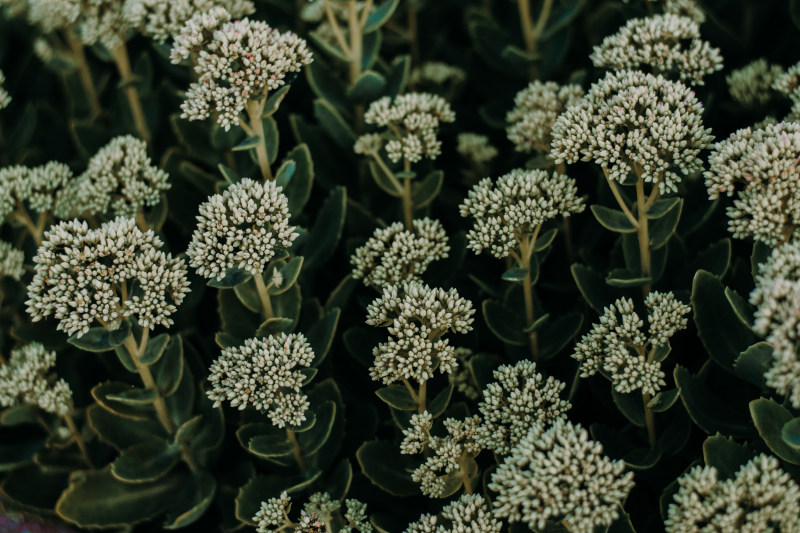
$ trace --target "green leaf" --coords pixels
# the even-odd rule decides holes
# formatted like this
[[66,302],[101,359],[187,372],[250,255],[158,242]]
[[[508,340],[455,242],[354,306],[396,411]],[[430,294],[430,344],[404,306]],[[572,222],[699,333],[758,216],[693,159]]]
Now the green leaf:
[[259,326],[254,335],[255,338],[267,338],[282,333],[290,333],[292,329],[294,322],[293,318],[277,317],[273,317],[265,321]]
[[275,185],[284,189],[289,184],[293,176],[297,165],[292,159],[285,159],[275,174]]
[[434,397],[429,403],[426,410],[435,418],[437,418],[442,415],[449,405],[454,389],[454,383],[451,381],[437,394]]
[[411,478],[411,472],[416,468],[416,464],[409,456],[400,454],[397,446],[387,442],[372,440],[363,443],[356,452],[357,459],[365,476],[375,485],[388,493],[399,497],[415,495],[419,493],[418,485]]
[[287,94],[292,85],[291,81],[278,89],[271,92],[268,96],[265,103],[263,112],[264,116],[272,116],[278,110],[280,105]]
[[288,457],[293,454],[294,446],[288,439],[286,431],[280,430],[250,438],[248,445],[248,451],[261,458],[269,459],[279,457]]
[[740,353],[749,347],[755,339],[751,332],[744,326],[731,308],[725,295],[724,286],[719,279],[706,271],[700,270],[695,276],[693,283],[691,300],[694,318],[700,339],[712,359],[723,368],[729,372],[734,373],[734,364]]
[[736,375],[758,387],[762,390],[767,390],[767,386],[765,374],[773,365],[773,349],[771,345],[765,342],[758,342],[749,347],[738,356],[734,364],[734,371]]
[[208,281],[207,285],[215,288],[224,289],[234,288],[252,279],[252,274],[244,269],[232,268],[227,270],[224,276],[220,278],[213,278]]
[[619,411],[632,423],[637,426],[641,427],[645,427],[645,412],[641,393],[638,391],[622,394],[612,387],[612,398]]
[[726,287],[725,290],[725,296],[729,303],[733,312],[745,327],[752,331],[753,325],[755,321],[754,312],[755,314],[755,307],[750,304],[746,299],[733,289]]
[[166,434],[160,424],[154,419],[136,420],[118,415],[95,404],[87,408],[87,421],[94,432],[104,441],[120,451],[141,443],[147,443],[154,439],[165,438]]
[[169,396],[175,393],[182,379],[184,371],[183,342],[180,335],[172,335],[164,350],[163,354],[159,361],[153,365],[152,370],[157,386],[164,396]]
[[744,445],[736,443],[732,438],[726,437],[718,433],[715,436],[709,437],[703,442],[703,453],[705,464],[718,470],[721,480],[728,479],[734,476],[738,469],[751,459],[755,455],[754,451]]
[[344,224],[346,209],[346,191],[344,187],[337,185],[326,199],[318,213],[316,220],[304,247],[305,263],[305,270],[312,271],[320,267],[330,258],[340,238]]
[[412,411],[417,409],[418,405],[416,399],[412,396],[405,386],[398,384],[393,384],[377,390],[375,394],[390,407],[403,411]]
[[[274,295],[283,293],[290,289],[297,280],[299,276],[304,260],[302,256],[296,256],[287,262],[279,263],[278,270],[282,279],[280,286],[276,287],[270,287],[269,294]],[[270,282],[273,280],[270,277]]]
[[509,344],[517,346],[525,346],[528,342],[528,337],[521,332],[524,327],[521,315],[510,308],[498,300],[485,300],[482,305],[484,319],[487,325],[494,334],[502,341]]
[[800,450],[786,443],[782,436],[783,427],[795,418],[790,411],[771,399],[761,398],[750,402],[750,410],[752,418],[758,433],[773,453],[783,460],[793,464],[800,464]]
[[415,209],[426,207],[437,197],[441,190],[444,174],[442,171],[438,170],[430,173],[423,179],[412,183],[412,202]]
[[236,172],[223,164],[218,164],[218,169],[225,180],[229,184],[235,184],[241,181],[242,177]]
[[760,265],[764,263],[769,258],[773,252],[772,247],[760,241],[754,241],[753,248],[751,255],[751,272],[754,279],[758,276]]
[[652,277],[648,276],[643,276],[638,272],[632,272],[624,268],[616,268],[611,270],[605,281],[609,286],[621,288],[629,288],[640,287],[652,282]]
[[[336,70],[328,63],[324,61],[316,60],[305,69],[309,84],[316,96],[323,100],[328,102],[336,109],[341,112],[346,112],[351,106],[346,96],[346,88],[344,83],[336,74]],[[346,57],[345,62],[350,61]]]
[[534,244],[534,252],[540,252],[544,250],[550,246],[555,238],[557,234],[558,230],[557,228],[551,228],[538,236]]
[[[139,403],[132,405],[127,402],[119,401],[114,397],[120,397],[126,393],[136,395],[145,390],[143,389],[138,389],[128,384],[119,382],[108,381],[95,385],[91,390],[91,394],[100,406],[119,416],[137,420],[147,420],[152,412],[151,403]],[[153,390],[149,392],[144,394],[152,394]]]
[[405,89],[410,70],[411,58],[407,55],[402,55],[394,57],[386,77],[386,82],[385,95],[393,98],[402,93]]
[[781,431],[781,437],[785,443],[796,451],[800,452],[800,418],[794,418],[784,424]]
[[131,329],[131,325],[129,321],[125,320],[121,324],[119,328],[111,331],[103,327],[94,327],[89,329],[89,331],[82,335],[74,334],[68,340],[69,343],[80,349],[91,352],[103,352],[112,350],[123,343],[130,334]]
[[158,361],[162,355],[167,344],[170,339],[169,335],[166,332],[152,338],[148,342],[144,354],[140,357],[140,362],[148,366]]
[[506,281],[515,282],[522,282],[528,275],[528,270],[524,268],[515,267],[508,270],[501,275],[502,279]]
[[37,406],[26,404],[19,404],[0,411],[0,425],[7,426],[13,426],[27,424],[38,424],[41,412]]
[[606,283],[603,277],[597,272],[590,267],[575,262],[571,267],[571,272],[578,288],[586,301],[595,312],[602,314],[604,308],[612,304],[616,298],[616,294]]
[[271,165],[276,161],[279,147],[279,135],[277,123],[274,118],[270,116],[267,116],[262,119],[262,123],[264,131],[264,140],[268,159]]
[[380,98],[384,91],[386,86],[386,79],[382,75],[369,69],[361,74],[346,92],[348,98],[353,101],[358,102],[371,102]]
[[244,132],[241,128],[231,128],[227,131],[220,124],[216,124],[212,127],[211,134],[211,142],[214,148],[223,151],[231,150],[243,140]]
[[681,202],[681,198],[677,197],[673,197],[671,198],[661,199],[654,202],[646,213],[646,218],[652,220],[656,220],[664,216]]
[[648,448],[635,448],[624,455],[622,459],[629,468],[637,470],[646,470],[655,466],[661,458],[660,450]]
[[377,30],[385,24],[389,20],[399,4],[399,0],[386,0],[379,5],[376,5],[368,15],[364,28],[364,33],[369,33]]
[[546,360],[556,355],[570,343],[579,332],[583,322],[583,315],[580,313],[568,313],[541,327],[538,332],[539,356],[541,360]]
[[316,420],[313,426],[308,430],[298,434],[298,441],[301,449],[307,458],[317,453],[326,443],[331,435],[336,419],[337,409],[337,404],[333,401],[325,401],[312,406],[312,410],[316,416]]
[[18,437],[9,442],[4,439],[0,444],[0,472],[5,472],[19,468],[30,463],[35,454],[44,448],[46,443],[43,437],[29,435],[27,436]]
[[131,483],[140,483],[154,481],[166,475],[180,460],[179,449],[175,448],[166,439],[152,439],[152,440],[138,444],[124,450],[111,465],[112,475],[119,480]]
[[[554,10],[545,28],[540,37],[540,41],[546,41],[550,39],[563,29],[567,28],[570,24],[579,14],[585,4],[584,0],[568,0],[560,3]],[[621,533],[621,531],[612,531],[610,529],[608,533]]]
[[30,465],[12,471],[6,474],[0,485],[0,491],[5,499],[9,499],[18,505],[22,505],[28,508],[36,508],[40,513],[44,512],[51,513],[60,495],[68,485],[69,473],[44,469],[36,465]]
[[175,444],[183,444],[189,442],[197,432],[201,426],[203,421],[203,415],[200,414],[190,419],[178,427],[176,430],[173,440]]
[[103,528],[128,526],[150,519],[164,511],[171,500],[171,496],[177,488],[181,478],[177,473],[152,482],[142,483],[127,483],[117,480],[111,473],[111,467],[96,471],[81,471],[74,474],[69,487],[58,500],[55,510],[62,519],[84,528]]
[[130,389],[131,390],[113,394],[108,394],[106,399],[134,406],[143,406],[151,404],[158,396],[158,392],[154,390],[137,388]]
[[657,219],[650,224],[649,231],[650,246],[652,250],[657,250],[666,244],[676,229],[681,215],[683,203],[683,199],[678,199],[679,201]]
[[597,221],[605,228],[618,233],[632,233],[637,231],[637,229],[622,211],[613,209],[600,205],[592,205],[590,208]]
[[712,244],[696,256],[690,265],[690,270],[692,274],[701,269],[721,278],[726,274],[730,265],[731,257],[731,240],[727,237]]
[[370,172],[375,182],[383,191],[392,196],[398,198],[403,196],[403,188],[394,176],[391,176],[386,173],[381,166],[374,161],[370,160],[369,165]]
[[328,101],[318,99],[313,102],[314,115],[333,141],[336,144],[348,153],[352,152],[356,137],[352,129],[342,117],[340,113]]
[[749,437],[752,433],[751,427],[746,419],[742,416],[731,406],[709,391],[705,383],[696,377],[691,375],[687,369],[677,365],[673,374],[675,382],[680,392],[681,399],[692,420],[704,431],[708,434],[714,434],[718,432],[736,437]]
[[261,137],[255,136],[257,137],[248,137],[232,148],[231,147],[231,151],[241,151],[250,150],[255,148],[259,145],[261,141]]
[[278,497],[284,491],[291,495],[303,490],[313,484],[321,474],[320,470],[312,473],[303,479],[284,475],[276,475],[256,476],[239,489],[235,502],[235,515],[242,522],[251,526],[257,525],[253,518],[260,508],[262,502]]
[[294,161],[296,167],[292,179],[284,188],[284,194],[288,197],[289,212],[293,215],[299,214],[310,198],[311,191],[314,180],[314,167],[309,149],[306,144],[299,144],[286,155],[286,159]]
[[655,412],[664,412],[670,409],[676,402],[680,396],[680,391],[677,389],[671,389],[657,393],[648,403],[648,407]]
[[332,345],[341,312],[338,308],[333,308],[327,312],[317,321],[311,327],[306,334],[308,341],[314,352],[314,358],[311,364],[312,367],[316,367],[322,362],[329,352]]
[[201,471],[190,477],[185,479],[171,505],[166,514],[163,528],[168,529],[177,529],[182,528],[198,520],[204,513],[211,503],[216,491],[216,481],[209,471]]

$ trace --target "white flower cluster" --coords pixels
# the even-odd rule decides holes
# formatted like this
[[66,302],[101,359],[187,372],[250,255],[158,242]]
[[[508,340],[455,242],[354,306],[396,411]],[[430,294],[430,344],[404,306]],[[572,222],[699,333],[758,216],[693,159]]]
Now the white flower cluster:
[[681,177],[676,170],[684,174],[699,171],[703,166],[698,154],[708,147],[713,138],[702,123],[702,105],[691,90],[680,82],[674,82],[661,77],[634,71],[608,72],[605,78],[595,83],[580,103],[567,109],[555,122],[552,133],[553,139],[551,155],[556,162],[593,161],[608,171],[609,179],[623,183],[631,172],[637,171],[646,182],[657,183],[662,194],[676,191]]
[[755,288],[750,297],[750,301],[756,308],[754,329],[766,338],[773,347],[772,365],[765,375],[767,384],[788,397],[794,408],[800,408],[800,355],[796,347],[800,339],[800,241],[794,240],[775,249],[767,261],[760,266],[755,281]]
[[110,51],[124,44],[127,35],[135,29],[133,25],[127,16],[125,8],[126,0],[74,0],[80,5],[80,16],[76,21],[79,35],[86,45],[100,43]]
[[28,0],[28,20],[31,24],[38,25],[41,29],[43,33],[47,34],[59,29],[66,29],[75,24],[81,14],[81,0]]
[[667,13],[644,18],[630,19],[616,34],[606,37],[600,45],[594,47],[590,57],[595,66],[618,70],[643,70],[648,68],[655,73],[674,73],[682,80],[699,85],[703,85],[703,76],[722,70],[722,58],[718,49],[711,47],[708,42],[700,39],[699,25],[690,18]]
[[733,70],[726,78],[730,93],[733,99],[746,106],[757,107],[765,104],[772,98],[770,92],[774,82],[785,72],[780,65],[770,65],[765,59],[761,58],[750,63],[739,69]]
[[543,425],[535,424],[492,474],[489,489],[498,493],[494,500],[494,515],[499,518],[507,518],[509,522],[525,522],[530,529],[544,529],[548,521],[564,521],[572,533],[592,533],[597,526],[608,526],[618,517],[618,509],[633,486],[633,472],[625,473],[623,461],[612,461],[602,453],[602,445],[590,439],[588,432],[580,426],[559,419],[546,431]]
[[0,241],[0,278],[9,277],[19,281],[24,273],[24,253],[16,248],[11,244],[4,241]]
[[432,415],[426,411],[412,416],[409,428],[402,430],[405,436],[400,446],[401,454],[419,454],[429,449],[430,453],[425,460],[412,474],[412,480],[420,484],[421,492],[430,497],[443,497],[450,493],[454,484],[460,487],[463,477],[462,468],[466,460],[471,460],[481,452],[483,445],[477,441],[480,419],[478,415],[462,420],[448,418],[442,422],[448,434],[444,437],[432,436],[430,432],[432,425]]
[[438,516],[427,514],[422,515],[418,521],[409,525],[403,533],[500,533],[503,524],[493,516],[489,506],[483,496],[476,494],[463,494],[460,498],[446,505]]
[[561,399],[560,395],[565,388],[565,384],[551,376],[546,378],[536,371],[536,364],[527,360],[523,360],[514,365],[502,365],[493,372],[494,382],[487,385],[483,392],[483,401],[478,405],[482,421],[477,438],[480,443],[500,455],[507,455],[526,434],[534,422],[548,426],[557,420],[565,418],[565,412],[571,408],[570,402]]
[[34,258],[35,275],[28,289],[27,309],[34,322],[52,316],[59,321],[58,329],[70,334],[85,334],[96,320],[113,329],[123,320],[133,316],[143,328],[151,329],[157,325],[170,326],[172,322],[171,316],[189,291],[185,263],[160,250],[163,243],[152,231],[142,232],[132,219],[119,218],[103,224],[99,229],[90,229],[85,222],[65,221],[50,227],[44,235],[44,241]]
[[313,350],[304,335],[282,333],[276,336],[246,339],[242,346],[226,348],[210,367],[208,379],[213,386],[206,394],[217,406],[226,401],[241,410],[250,405],[261,411],[266,411],[275,427],[297,426],[306,420],[306,412],[309,406],[308,398],[299,391],[306,379],[299,367],[309,367],[314,357]]
[[551,174],[543,170],[528,170],[516,169],[494,181],[489,178],[484,178],[474,186],[460,207],[460,212],[463,217],[471,216],[475,219],[473,227],[467,235],[469,242],[468,247],[478,254],[487,249],[496,257],[503,258],[508,256],[519,247],[520,240],[524,237],[533,234],[538,226],[550,219],[583,211],[585,207],[583,199],[579,197],[575,181],[565,175],[556,173]]
[[[301,512],[299,523],[293,523],[289,517],[292,502],[287,493],[283,492],[279,497],[262,502],[259,510],[253,518],[257,525],[257,533],[279,532],[288,530],[303,533],[313,533],[326,531],[326,523],[330,523],[332,514],[340,510],[342,504],[336,500],[331,500],[329,493],[318,493],[312,494]],[[366,504],[354,499],[346,499],[345,504],[345,512],[343,516],[346,523],[336,533],[372,533],[373,528],[366,514]]]
[[479,389],[473,373],[470,367],[470,361],[475,355],[472,350],[462,347],[457,347],[454,352],[458,361],[458,365],[457,369],[448,375],[450,383],[454,384],[455,390],[463,394],[471,400],[475,401],[479,399],[481,395],[481,391]]
[[[393,163],[404,159],[411,163],[419,162],[423,157],[434,159],[441,154],[441,141],[436,137],[441,123],[455,121],[455,115],[450,106],[442,97],[428,93],[408,93],[394,98],[384,97],[372,103],[364,115],[365,122],[384,128],[386,134],[390,139],[385,146],[388,157]],[[368,145],[371,149],[381,138],[369,133]],[[363,149],[365,141],[359,138],[358,148]],[[356,153],[368,153],[357,150]]]
[[781,468],[778,459],[761,453],[741,467],[731,479],[720,480],[718,469],[707,466],[696,466],[678,479],[679,490],[674,497],[675,502],[669,506],[665,524],[667,533],[720,533],[739,532],[756,533],[800,531],[800,488],[790,475]]
[[0,193],[3,197],[0,201],[0,221],[9,215],[17,205],[21,204],[39,214],[50,212],[59,217],[66,217],[75,200],[70,191],[75,182],[72,170],[65,164],[53,161],[37,167],[30,168],[18,165],[0,169]]
[[173,62],[178,63],[191,57],[198,78],[188,89],[185,101],[181,104],[182,117],[191,120],[202,120],[214,115],[219,124],[227,130],[233,125],[239,125],[239,117],[251,100],[262,98],[270,91],[285,85],[287,76],[300,71],[302,67],[312,62],[312,55],[304,39],[291,32],[282,33],[263,22],[247,19],[231,20],[231,15],[223,8],[218,7],[209,11],[197,14],[187,21],[176,37],[171,56]]
[[384,288],[383,293],[368,306],[366,323],[373,326],[387,327],[390,337],[388,341],[380,344],[374,349],[375,362],[370,371],[371,379],[388,384],[405,379],[412,379],[422,383],[433,377],[434,371],[449,373],[455,370],[457,362],[453,348],[443,336],[446,332],[466,333],[471,331],[475,312],[471,302],[460,297],[455,289],[432,288],[419,282],[408,282],[401,285],[392,285]]
[[9,93],[4,89],[3,85],[5,81],[5,76],[2,70],[0,70],[0,109],[7,107],[11,101],[11,97]]
[[409,84],[413,86],[424,85],[436,86],[444,84],[448,82],[457,83],[464,81],[466,79],[466,75],[463,69],[442,62],[430,61],[412,69],[409,78]]
[[51,374],[56,361],[56,352],[47,350],[43,345],[36,343],[31,343],[11,351],[8,363],[0,366],[0,407],[10,407],[20,402],[24,404],[37,406],[47,412],[59,415],[66,415],[71,411],[72,393],[66,381]]
[[86,169],[72,186],[74,199],[72,203],[83,213],[91,214],[102,213],[109,213],[113,216],[135,218],[142,208],[157,205],[161,200],[161,192],[168,190],[171,186],[166,172],[153,165],[148,155],[146,142],[131,135],[117,136],[98,151],[89,161]]
[[737,194],[732,206],[728,207],[729,229],[735,238],[751,237],[770,245],[785,241],[800,224],[800,169],[797,165],[800,152],[800,124],[792,122],[782,122],[754,130],[747,128],[739,130],[727,139],[715,144],[709,158],[709,170],[705,172],[705,182],[710,198],[714,199],[723,194],[730,196]]
[[664,12],[685,17],[688,17],[698,24],[702,24],[706,19],[705,13],[695,0],[666,0],[664,7]]
[[622,298],[605,308],[600,320],[576,345],[572,357],[581,363],[581,377],[588,377],[600,372],[609,375],[615,389],[622,394],[641,389],[642,393],[655,394],[665,385],[664,374],[658,361],[652,360],[657,348],[667,346],[670,338],[678,331],[686,328],[688,322],[686,316],[692,309],[677,300],[673,293],[651,292],[644,301],[648,314],[649,334],[643,332],[644,323],[635,310],[632,299]]
[[413,220],[413,231],[405,230],[402,222],[396,222],[385,228],[377,228],[366,244],[356,250],[350,260],[353,267],[353,277],[357,279],[363,278],[365,284],[379,290],[388,285],[394,285],[407,281],[418,281],[431,262],[448,257],[450,249],[444,229],[438,221],[427,218]]
[[498,150],[491,144],[487,136],[469,132],[457,134],[457,151],[461,156],[478,164],[486,164],[498,155]]
[[255,7],[251,0],[172,0],[168,1],[158,0],[126,0],[124,8],[126,17],[134,27],[141,28],[142,33],[161,43],[179,35],[184,26],[195,14],[206,12],[218,6],[230,13],[231,18],[236,19],[254,13]]
[[573,84],[561,86],[553,81],[544,82],[536,80],[530,83],[527,87],[516,94],[514,101],[514,108],[506,114],[506,120],[508,124],[506,131],[508,139],[514,144],[517,151],[524,152],[538,151],[546,154],[550,152],[552,126],[560,114],[568,107],[577,104],[584,95],[583,89],[578,85]]
[[192,266],[196,268],[199,275],[208,278],[222,278],[229,269],[239,268],[258,276],[264,270],[271,260],[283,250],[288,249],[298,234],[289,223],[288,201],[281,188],[270,181],[263,184],[245,177],[239,182],[229,187],[221,194],[216,194],[199,207],[198,223],[186,252]]

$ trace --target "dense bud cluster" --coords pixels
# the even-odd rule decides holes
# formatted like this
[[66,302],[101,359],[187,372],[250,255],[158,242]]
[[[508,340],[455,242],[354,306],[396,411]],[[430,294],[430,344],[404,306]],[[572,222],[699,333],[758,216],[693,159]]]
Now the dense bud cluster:
[[217,7],[225,9],[234,20],[246,15],[252,14],[255,10],[255,6],[251,0],[172,0],[168,1],[158,0],[126,0],[124,8],[126,16],[133,26],[141,28],[142,33],[159,42],[165,42],[179,34],[186,23],[197,13],[202,13]]
[[536,80],[532,82],[524,89],[516,94],[513,109],[507,113],[506,118],[508,125],[506,130],[508,139],[513,143],[518,151],[525,152],[537,151],[545,154],[549,153],[552,140],[551,133],[552,127],[557,118],[566,108],[576,104],[584,95],[583,89],[579,86],[574,84],[561,86],[552,81],[544,82]]
[[498,155],[498,150],[491,144],[487,136],[473,133],[460,133],[457,137],[457,151],[461,156],[478,164],[486,164]]
[[779,65],[770,65],[766,59],[762,58],[747,64],[742,68],[733,70],[726,78],[730,93],[733,99],[744,105],[754,107],[766,104],[772,96],[771,91],[773,84],[784,72],[783,68]]
[[457,500],[453,501],[444,507],[439,515],[423,514],[418,521],[409,525],[403,533],[500,533],[503,524],[494,517],[485,498],[477,494],[464,494]]
[[56,361],[56,352],[47,350],[43,345],[37,343],[31,343],[11,351],[8,363],[0,365],[0,407],[9,407],[19,403],[37,406],[47,412],[59,415],[67,415],[71,410],[72,394],[67,382],[51,374]]
[[4,241],[0,241],[0,278],[9,277],[19,281],[24,273],[24,263],[25,257],[23,252],[14,248],[12,244]]

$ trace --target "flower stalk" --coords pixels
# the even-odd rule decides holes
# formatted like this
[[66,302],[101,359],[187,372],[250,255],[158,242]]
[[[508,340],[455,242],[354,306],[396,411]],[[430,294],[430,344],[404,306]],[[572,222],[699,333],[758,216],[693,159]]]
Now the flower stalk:
[[274,179],[267,153],[266,140],[263,125],[263,115],[266,98],[258,100],[250,100],[246,108],[250,124],[249,131],[254,137],[258,137],[259,141],[256,147],[256,153],[263,181],[273,181]]
[[286,428],[287,437],[293,446],[293,454],[296,462],[297,462],[299,469],[304,473],[307,469],[306,462],[301,448],[296,434],[292,429]]
[[142,106],[140,96],[135,84],[135,78],[132,72],[129,55],[124,42],[111,50],[111,54],[120,76],[121,80],[138,135],[143,140],[150,146],[151,144],[151,138]]

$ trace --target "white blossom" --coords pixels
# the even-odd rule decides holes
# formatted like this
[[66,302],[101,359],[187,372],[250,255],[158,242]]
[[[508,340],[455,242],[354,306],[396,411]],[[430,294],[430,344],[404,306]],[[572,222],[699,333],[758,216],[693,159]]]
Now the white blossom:
[[439,515],[435,516],[427,514],[421,516],[418,522],[409,524],[404,533],[500,533],[503,524],[494,517],[485,498],[478,494],[464,494],[458,499],[445,506]]
[[577,104],[584,95],[584,91],[580,86],[573,84],[561,86],[551,81],[544,82],[537,80],[530,83],[527,87],[516,94],[514,101],[514,108],[506,114],[506,120],[508,124],[506,131],[508,139],[514,144],[517,151],[524,152],[531,152],[536,151],[548,154],[552,140],[551,131],[554,123],[558,117],[567,107]]
[[375,360],[370,372],[372,379],[388,384],[405,379],[412,379],[422,383],[433,377],[435,371],[449,373],[455,370],[457,363],[453,348],[444,336],[446,332],[467,333],[472,329],[473,316],[475,312],[471,302],[460,297],[455,289],[431,288],[419,282],[408,282],[401,285],[392,285],[385,287],[382,294],[367,307],[367,325],[386,327],[390,336],[389,340],[376,346],[373,352]]
[[487,136],[474,133],[460,133],[457,137],[457,151],[461,156],[478,164],[486,164],[498,155],[498,150],[491,144]]
[[494,516],[513,522],[525,522],[529,528],[543,529],[549,521],[565,521],[572,533],[593,533],[595,527],[610,525],[618,516],[618,509],[633,486],[633,472],[625,473],[623,461],[612,461],[602,453],[602,445],[590,439],[587,431],[580,426],[559,419],[547,431],[542,424],[535,424],[492,474],[489,489],[498,493],[494,500]]
[[481,397],[481,392],[478,387],[475,377],[470,367],[470,361],[476,355],[469,348],[459,347],[455,349],[454,353],[458,361],[458,365],[457,369],[448,375],[450,381],[454,386],[455,390],[463,394],[472,401],[477,400]]
[[631,19],[615,34],[605,38],[602,43],[594,48],[590,58],[595,66],[618,70],[649,70],[654,73],[675,74],[681,79],[693,84],[703,85],[703,77],[722,69],[722,60],[719,49],[711,47],[709,43],[700,39],[699,25],[691,18],[668,13],[644,18]]
[[463,82],[466,78],[466,74],[461,68],[441,62],[435,61],[428,61],[413,69],[410,74],[409,79],[409,84],[414,87],[422,85],[433,86],[443,85],[448,82],[455,83]]
[[43,33],[47,34],[59,29],[64,29],[70,32],[72,26],[77,22],[81,15],[82,4],[82,0],[28,0],[28,20],[31,24],[38,25],[41,29]]
[[762,58],[751,62],[739,69],[733,70],[726,78],[730,93],[733,99],[746,106],[754,107],[762,106],[768,102],[772,96],[771,89],[776,80],[785,72],[780,65],[770,65],[766,59]]
[[465,217],[470,216],[474,218],[473,228],[468,232],[469,248],[478,253],[488,249],[495,257],[504,258],[519,247],[520,240],[534,233],[538,226],[551,219],[583,211],[585,204],[578,194],[574,179],[562,174],[555,173],[551,174],[543,170],[526,170],[516,169],[494,181],[489,178],[484,178],[474,186],[460,207],[460,214]]
[[375,230],[372,237],[362,246],[356,250],[350,260],[353,267],[353,278],[364,279],[364,283],[377,289],[407,281],[418,281],[431,262],[448,257],[450,248],[445,231],[438,221],[427,218],[413,220],[413,231],[405,230],[402,222],[396,222],[385,228],[379,228]]
[[258,512],[254,515],[253,519],[257,524],[257,533],[267,533],[283,527],[288,518],[288,514],[291,507],[291,499],[284,490],[278,498],[271,498],[266,501],[262,501]]
[[289,248],[298,234],[289,223],[288,201],[281,188],[270,181],[263,184],[245,177],[239,182],[229,187],[221,194],[216,194],[199,207],[198,223],[186,252],[191,264],[201,276],[208,278],[222,278],[229,269],[239,268],[259,276],[273,258]]
[[80,6],[80,16],[76,22],[79,36],[86,45],[100,43],[108,49],[112,50],[124,44],[129,34],[134,30],[134,26],[128,18],[125,12],[126,0],[76,0]]
[[18,281],[20,280],[24,273],[24,254],[21,250],[17,250],[12,244],[4,241],[0,241],[0,278],[9,277]]
[[605,308],[600,320],[576,345],[572,357],[580,362],[581,377],[589,377],[600,371],[609,376],[616,390],[622,394],[640,390],[645,394],[654,394],[666,385],[660,363],[655,357],[659,350],[667,347],[671,337],[678,331],[686,328],[688,322],[684,315],[690,314],[691,308],[677,300],[673,293],[651,292],[644,301],[648,313],[649,333],[644,333],[644,323],[635,310],[632,300],[625,298],[619,299],[610,306]]
[[75,220],[62,222],[49,228],[34,260],[35,266],[34,278],[28,287],[27,309],[34,322],[53,316],[58,322],[57,328],[70,335],[86,333],[96,320],[112,328],[131,316],[144,328],[151,329],[157,325],[170,326],[172,322],[171,316],[189,291],[185,263],[160,250],[162,242],[152,231],[142,232],[132,219],[119,218],[91,230],[86,223]]
[[692,91],[681,83],[668,80],[662,77],[635,71],[608,72],[605,78],[595,83],[580,103],[567,109],[556,121],[552,131],[553,139],[551,155],[556,162],[594,161],[608,172],[609,179],[623,183],[631,172],[639,173],[645,182],[657,183],[662,194],[676,191],[681,175],[699,171],[703,166],[698,154],[708,147],[712,139],[709,130],[702,127],[702,106]]
[[751,237],[770,245],[782,242],[792,235],[800,222],[800,170],[797,166],[800,152],[800,124],[792,122],[783,122],[776,124],[770,124],[761,129],[746,128],[737,131],[727,139],[715,144],[709,158],[709,170],[705,172],[705,182],[710,199],[714,199],[723,194],[730,196],[736,195],[733,205],[727,208],[730,232],[737,238]]
[[218,406],[224,401],[241,410],[251,405],[258,410],[265,411],[275,427],[297,426],[306,420],[306,412],[309,406],[308,398],[299,391],[306,379],[300,368],[309,367],[314,357],[313,350],[303,334],[288,334],[282,333],[276,336],[246,339],[242,346],[226,348],[210,367],[208,380],[213,385],[206,395]]
[[30,343],[11,351],[10,357],[7,364],[0,365],[0,407],[9,407],[19,403],[37,406],[47,412],[59,415],[66,415],[71,411],[72,393],[66,381],[58,378],[53,373],[56,360],[56,352],[47,350],[43,345],[36,343]]
[[547,425],[565,417],[566,412],[572,406],[569,402],[559,398],[566,385],[551,376],[546,378],[536,371],[536,364],[527,360],[523,360],[514,365],[502,365],[493,372],[494,381],[486,386],[483,392],[483,401],[478,405],[482,420],[477,437],[480,443],[500,455],[506,455],[527,433],[534,422]]
[[9,215],[19,204],[41,215],[50,212],[60,217],[64,216],[66,208],[71,204],[67,192],[74,183],[72,170],[65,164],[53,161],[37,167],[30,168],[18,165],[0,169],[0,193],[5,197],[0,200],[0,220]]
[[664,11],[667,13],[688,17],[698,24],[702,24],[706,19],[705,13],[699,4],[694,0],[666,0],[664,7]]
[[124,8],[126,16],[132,25],[141,29],[142,33],[159,42],[165,42],[174,37],[179,35],[185,24],[197,13],[202,13],[217,7],[221,7],[230,13],[231,18],[235,19],[254,13],[255,7],[251,0],[126,0]]
[[675,503],[670,504],[665,525],[667,533],[759,533],[800,531],[800,488],[787,472],[781,469],[778,460],[771,456],[760,454],[738,469],[735,475],[728,479],[720,479],[718,470],[711,466],[696,466],[678,479],[679,490],[674,497]]

